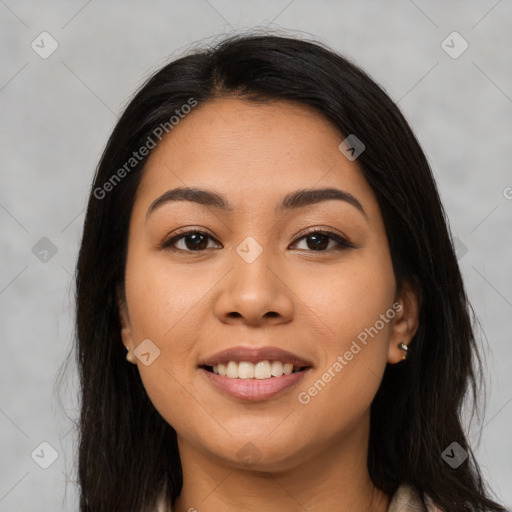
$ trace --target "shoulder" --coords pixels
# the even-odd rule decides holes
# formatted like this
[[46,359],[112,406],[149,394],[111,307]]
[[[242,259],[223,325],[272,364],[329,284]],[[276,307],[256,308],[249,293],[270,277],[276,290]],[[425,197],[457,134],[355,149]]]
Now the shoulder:
[[387,512],[443,512],[427,499],[428,504],[427,507],[423,505],[418,492],[415,488],[406,484],[402,484],[397,490],[395,494],[392,497]]

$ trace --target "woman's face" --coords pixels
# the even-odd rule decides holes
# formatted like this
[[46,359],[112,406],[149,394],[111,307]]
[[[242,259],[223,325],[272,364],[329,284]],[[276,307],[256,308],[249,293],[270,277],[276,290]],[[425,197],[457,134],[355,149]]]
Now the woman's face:
[[[367,438],[370,405],[380,383],[386,364],[402,360],[398,342],[409,342],[416,329],[415,303],[409,295],[398,295],[383,220],[374,194],[355,162],[350,160],[337,148],[343,140],[325,118],[306,106],[282,102],[259,104],[232,98],[199,105],[155,148],[146,165],[131,215],[125,285],[126,305],[121,306],[123,342],[138,356],[135,360],[148,395],[160,414],[177,431],[180,448],[235,466],[272,470],[286,469],[342,444],[348,450]],[[170,191],[187,187],[200,189],[205,192],[171,197]],[[339,190],[339,197],[319,191],[326,189]]]

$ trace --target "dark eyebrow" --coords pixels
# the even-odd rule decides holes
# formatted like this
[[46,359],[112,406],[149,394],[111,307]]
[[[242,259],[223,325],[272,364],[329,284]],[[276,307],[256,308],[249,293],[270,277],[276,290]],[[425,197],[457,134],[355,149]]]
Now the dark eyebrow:
[[368,221],[368,216],[362,205],[358,199],[350,193],[336,188],[325,188],[323,189],[306,189],[298,190],[285,196],[280,204],[276,207],[276,212],[280,213],[294,209],[328,200],[338,200],[347,202],[358,209]]
[[[334,188],[327,188],[323,189],[302,189],[286,195],[276,208],[276,213],[283,213],[292,209],[299,208],[324,201],[329,200],[339,200],[347,202],[355,207],[362,213],[366,220],[368,220],[367,214],[359,200],[348,192]],[[158,208],[164,204],[174,201],[189,201],[228,212],[232,212],[233,208],[224,197],[214,192],[194,187],[180,187],[168,191],[154,200],[148,209],[146,215],[146,220]]]
[[166,191],[165,193],[152,202],[146,213],[146,221],[155,210],[164,204],[175,201],[191,201],[202,205],[216,208],[224,211],[231,212],[233,209],[222,196],[214,192],[194,187],[181,187]]

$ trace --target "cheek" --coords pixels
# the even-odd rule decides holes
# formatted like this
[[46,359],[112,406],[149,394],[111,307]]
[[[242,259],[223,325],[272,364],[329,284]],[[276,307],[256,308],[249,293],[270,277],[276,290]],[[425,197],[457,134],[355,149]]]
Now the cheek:
[[[395,294],[395,279],[389,254],[386,250],[376,250],[374,245],[353,252],[350,257],[333,267],[315,271],[313,278],[311,272],[303,272],[294,280],[293,291],[309,309],[310,321],[315,323],[327,340],[331,341],[335,350],[341,350],[361,333],[372,326],[392,305]],[[386,328],[379,328],[387,333],[389,326],[386,322]]]
[[[163,418],[178,431],[185,429],[190,429],[193,424],[197,422],[196,414],[183,414],[183,411],[191,410],[191,395],[187,390],[188,386],[181,376],[177,374],[165,358],[158,358],[151,366],[145,367],[139,364],[139,371],[146,392],[154,406]],[[191,416],[195,418],[192,422]]]
[[134,332],[137,337],[150,338],[159,341],[164,347],[177,346],[176,341],[184,338],[179,336],[180,331],[195,321],[199,310],[198,306],[218,280],[218,272],[202,272],[192,265],[174,265],[165,259],[165,255],[147,255],[142,250],[139,258],[134,250],[134,256],[127,262],[126,283],[126,291],[129,298],[130,316]]
[[[387,252],[368,248],[360,253],[336,272],[329,272],[329,279],[319,279],[316,287],[312,288],[310,279],[299,282],[297,294],[302,294],[305,302],[311,305],[310,323],[315,322],[319,326],[319,337],[322,341],[321,360],[318,370],[300,389],[299,402],[322,414],[326,411],[348,411],[356,417],[367,409],[379,386],[387,362],[388,342],[395,311],[392,307],[395,294],[395,280],[390,257]],[[320,322],[314,317],[320,317]]]
[[[200,333],[200,326],[204,324],[204,307],[200,307],[207,299],[208,293],[217,282],[221,271],[206,273],[195,270],[193,265],[179,266],[169,264],[164,258],[148,255],[142,250],[139,255],[134,249],[127,262],[126,278],[125,285],[129,306],[133,337],[135,346],[139,346],[143,340],[149,339],[157,346],[159,354],[149,366],[138,360],[138,368],[145,389],[152,403],[166,421],[178,430],[182,429],[191,430],[196,423],[200,424],[202,408],[191,408],[191,395],[188,390],[192,388],[193,372],[197,359],[197,338]],[[183,411],[191,411],[191,414],[183,414]]]

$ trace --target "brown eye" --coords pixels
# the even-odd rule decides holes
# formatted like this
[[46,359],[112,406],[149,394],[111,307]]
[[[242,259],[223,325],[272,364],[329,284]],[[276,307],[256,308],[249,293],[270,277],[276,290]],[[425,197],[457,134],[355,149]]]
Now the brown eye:
[[[187,252],[196,251],[201,251],[207,249],[209,240],[213,240],[213,238],[204,232],[191,230],[191,231],[184,232],[171,238],[162,245],[163,248],[180,251],[179,250]],[[177,247],[177,243],[181,243],[181,247]]]
[[[294,246],[304,239],[306,242],[306,247],[298,248],[318,252],[326,252],[330,250],[340,250],[355,247],[350,242],[336,233],[322,230],[314,230],[303,236],[294,242]],[[212,247],[208,242],[215,241],[211,236],[204,232],[196,230],[190,230],[174,236],[162,244],[162,249],[187,252],[202,251]]]
[[[347,248],[352,248],[355,246],[337,234],[332,232],[320,230],[315,230],[310,232],[296,241],[295,244],[300,241],[306,239],[306,249],[318,252],[325,252],[330,249],[339,250]],[[334,247],[329,247],[330,242],[334,242]]]

